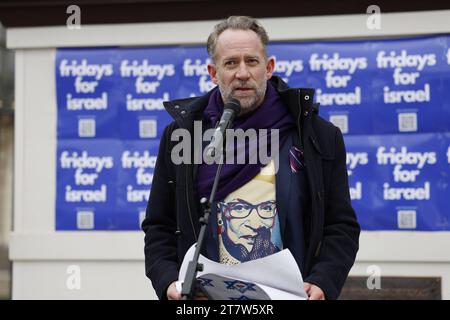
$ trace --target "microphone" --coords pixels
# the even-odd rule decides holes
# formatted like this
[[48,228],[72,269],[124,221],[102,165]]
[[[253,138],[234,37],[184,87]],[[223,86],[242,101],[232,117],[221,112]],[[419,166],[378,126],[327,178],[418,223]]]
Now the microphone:
[[223,113],[219,122],[215,130],[213,137],[211,141],[206,148],[206,155],[211,158],[215,157],[216,151],[217,150],[222,147],[223,139],[226,129],[232,126],[233,121],[235,116],[240,113],[241,109],[240,102],[236,99],[232,98],[229,102],[225,104]]

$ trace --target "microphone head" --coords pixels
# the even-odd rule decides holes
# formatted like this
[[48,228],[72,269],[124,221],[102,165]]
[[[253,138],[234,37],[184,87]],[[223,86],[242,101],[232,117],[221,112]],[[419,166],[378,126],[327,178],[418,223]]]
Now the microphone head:
[[238,99],[232,98],[229,102],[225,104],[224,109],[224,110],[228,109],[234,111],[234,112],[237,116],[240,112],[241,110],[241,105]]

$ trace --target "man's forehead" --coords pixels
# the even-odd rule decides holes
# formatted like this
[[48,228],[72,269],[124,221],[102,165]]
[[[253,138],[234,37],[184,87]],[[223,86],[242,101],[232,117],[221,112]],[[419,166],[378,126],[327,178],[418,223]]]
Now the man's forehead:
[[261,40],[255,32],[251,30],[241,30],[227,29],[219,35],[217,41],[216,54],[219,56],[242,55],[243,54],[249,56],[258,56],[263,55],[263,46]]

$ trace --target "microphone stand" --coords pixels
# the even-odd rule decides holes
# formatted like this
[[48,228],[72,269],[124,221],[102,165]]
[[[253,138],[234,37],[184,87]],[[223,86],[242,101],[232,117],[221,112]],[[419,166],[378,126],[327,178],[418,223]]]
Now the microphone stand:
[[[218,185],[220,178],[220,173],[222,169],[224,157],[225,150],[226,148],[224,146],[222,155],[216,173],[210,197],[208,202],[206,198],[202,198],[201,201],[204,211],[204,215],[199,220],[201,227],[194,255],[192,259],[189,263],[187,269],[184,282],[183,281],[181,294],[182,296],[182,300],[191,300],[195,298],[195,291],[197,283],[197,271],[203,271],[203,264],[198,262],[200,253],[205,241],[205,236],[211,213],[211,205],[213,204]],[[232,127],[232,121],[230,121],[228,128]],[[224,140],[223,138],[224,144],[222,145],[226,146],[225,138]],[[225,137],[225,131],[224,134]]]

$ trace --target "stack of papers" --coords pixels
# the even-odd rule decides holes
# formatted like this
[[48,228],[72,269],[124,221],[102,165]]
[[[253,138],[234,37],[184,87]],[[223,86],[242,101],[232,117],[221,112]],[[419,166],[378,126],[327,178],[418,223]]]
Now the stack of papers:
[[[201,277],[204,275],[213,274],[242,281],[246,283],[252,283],[259,287],[273,300],[304,300],[308,298],[304,288],[302,276],[296,262],[288,248],[263,258],[262,258],[235,265],[227,265],[218,263],[208,259],[202,255],[199,256],[199,263],[203,263],[203,271],[197,273],[197,277]],[[181,293],[182,284],[184,280],[188,265],[194,255],[196,243],[188,251],[185,256],[179,274],[179,279],[176,283],[177,290]],[[228,290],[233,290],[233,287]]]

